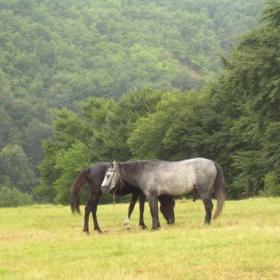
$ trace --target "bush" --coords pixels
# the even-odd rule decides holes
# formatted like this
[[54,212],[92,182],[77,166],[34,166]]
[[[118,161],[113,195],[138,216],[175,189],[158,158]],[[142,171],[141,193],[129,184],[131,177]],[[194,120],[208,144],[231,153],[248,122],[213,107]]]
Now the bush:
[[33,204],[33,200],[32,195],[26,194],[21,193],[18,189],[14,188],[3,187],[1,188],[0,189],[0,207],[14,207],[18,206],[29,205]]
[[262,196],[270,197],[271,196],[273,197],[280,196],[280,186],[277,174],[274,172],[270,172],[268,173],[267,173],[264,179],[264,190],[259,194]]

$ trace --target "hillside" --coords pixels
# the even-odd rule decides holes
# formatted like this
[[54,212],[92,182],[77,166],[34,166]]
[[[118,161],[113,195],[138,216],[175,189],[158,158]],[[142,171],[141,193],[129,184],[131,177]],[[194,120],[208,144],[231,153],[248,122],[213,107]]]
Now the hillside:
[[[49,107],[59,107],[66,106],[73,108],[76,101],[85,100],[89,97],[119,97],[126,92],[149,85],[155,88],[179,88],[183,90],[202,86],[201,76],[208,77],[221,68],[220,55],[227,56],[241,34],[255,26],[258,13],[261,7],[257,0],[243,1],[218,0],[204,1],[126,1],[122,0],[108,1],[75,1],[71,0],[57,1],[39,0],[27,1],[7,1],[0,2],[0,24],[1,28],[0,49],[0,72],[1,90],[12,94],[17,98],[26,98],[33,102],[44,101]],[[198,80],[193,77],[195,72],[201,73]]]

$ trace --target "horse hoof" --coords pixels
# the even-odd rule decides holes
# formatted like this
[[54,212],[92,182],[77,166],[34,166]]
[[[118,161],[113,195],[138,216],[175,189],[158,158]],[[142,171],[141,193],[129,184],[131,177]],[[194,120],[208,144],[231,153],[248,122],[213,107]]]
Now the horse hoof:
[[139,224],[140,227],[144,230],[148,227],[144,224]]
[[102,232],[102,230],[101,229],[97,229],[95,230],[96,232],[101,234]]
[[124,224],[124,226],[126,230],[130,230],[130,225],[128,224]]

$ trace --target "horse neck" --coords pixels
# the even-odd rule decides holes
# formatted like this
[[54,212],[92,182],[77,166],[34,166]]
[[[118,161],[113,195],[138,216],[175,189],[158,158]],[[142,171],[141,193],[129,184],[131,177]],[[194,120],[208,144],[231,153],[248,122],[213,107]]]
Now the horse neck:
[[138,186],[139,184],[139,183],[143,169],[143,167],[141,166],[134,165],[130,163],[121,163],[123,164],[119,164],[119,169],[120,175],[123,177],[121,178],[134,186]]

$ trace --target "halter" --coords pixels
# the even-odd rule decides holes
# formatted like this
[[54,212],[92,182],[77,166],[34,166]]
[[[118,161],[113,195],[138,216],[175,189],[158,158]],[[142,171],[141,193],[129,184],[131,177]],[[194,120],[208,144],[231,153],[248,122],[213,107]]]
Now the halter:
[[119,183],[116,186],[114,192],[112,189],[112,192],[114,195],[117,190],[119,186],[121,189],[124,185],[124,181],[121,176],[118,170],[118,168],[116,164],[115,165],[112,169],[111,167],[112,170],[108,170],[108,171],[113,172],[112,179],[111,177],[110,183],[112,182],[113,178],[115,175],[115,174],[117,175],[119,179]]

